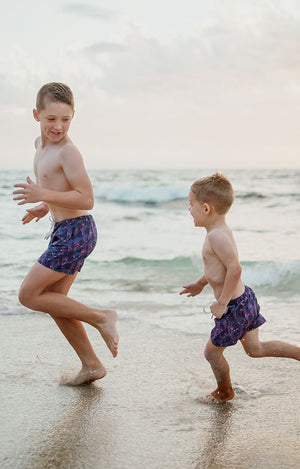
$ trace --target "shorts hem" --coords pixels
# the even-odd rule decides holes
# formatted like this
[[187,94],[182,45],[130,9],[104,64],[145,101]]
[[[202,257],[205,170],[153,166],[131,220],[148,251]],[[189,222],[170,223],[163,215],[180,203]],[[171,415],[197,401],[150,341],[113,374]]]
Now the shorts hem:
[[72,269],[72,271],[62,268],[54,268],[50,266],[46,265],[42,262],[39,260],[37,260],[38,263],[44,267],[49,269],[50,270],[60,273],[64,273],[66,274],[73,275],[77,272],[81,272],[80,271],[82,267],[82,265],[80,268],[76,269]]
[[245,335],[249,332],[256,329],[261,326],[266,322],[265,318],[262,319],[264,319],[260,324],[256,325],[250,329],[246,331],[242,337],[237,339],[237,340],[226,345],[217,344],[216,345],[210,335],[210,339],[213,345],[217,347],[227,347],[236,345],[238,341],[242,340]]

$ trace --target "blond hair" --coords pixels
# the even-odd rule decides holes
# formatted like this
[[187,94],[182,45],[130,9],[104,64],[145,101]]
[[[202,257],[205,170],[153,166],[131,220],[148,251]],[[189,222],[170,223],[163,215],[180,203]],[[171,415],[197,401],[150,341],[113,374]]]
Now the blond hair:
[[65,84],[58,82],[52,82],[46,84],[42,86],[37,95],[36,102],[36,108],[38,112],[44,109],[45,103],[45,98],[47,98],[53,102],[62,102],[67,104],[71,106],[72,110],[74,110],[74,99],[73,94],[70,88]]
[[197,180],[193,183],[191,187],[191,191],[195,194],[197,200],[201,203],[207,203],[213,206],[215,210],[218,214],[226,214],[230,208],[234,200],[234,194],[232,186],[229,180],[222,174],[218,173],[214,173],[213,175]]

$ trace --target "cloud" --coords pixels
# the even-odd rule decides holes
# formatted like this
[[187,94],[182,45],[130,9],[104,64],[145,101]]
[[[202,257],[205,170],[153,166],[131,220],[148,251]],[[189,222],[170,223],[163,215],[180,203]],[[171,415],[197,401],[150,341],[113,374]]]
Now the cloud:
[[118,52],[122,52],[126,50],[127,46],[123,44],[111,42],[105,42],[101,41],[103,42],[98,42],[93,44],[89,46],[84,49],[84,52],[99,53],[104,53],[108,52],[111,53]]
[[81,3],[71,3],[62,8],[62,12],[69,13],[92,18],[99,18],[105,20],[109,20],[113,18],[116,14],[111,10],[102,8],[98,6]]
[[[132,26],[119,43],[96,42],[85,49],[90,53],[87,59],[94,68],[98,85],[109,93],[121,95],[140,93],[153,93],[164,94],[168,92],[185,90],[189,93],[192,88],[198,97],[213,93],[220,95],[225,92],[238,93],[240,89],[257,89],[266,86],[270,89],[270,83],[290,86],[300,81],[300,63],[295,59],[300,38],[299,20],[287,16],[283,25],[280,16],[271,14],[267,17],[262,18],[254,25],[249,25],[242,28],[238,23],[234,28],[231,24],[213,25],[201,27],[186,37],[175,37],[167,43],[163,43],[154,37],[147,36],[137,27]],[[101,56],[101,51],[106,53],[105,61]]]

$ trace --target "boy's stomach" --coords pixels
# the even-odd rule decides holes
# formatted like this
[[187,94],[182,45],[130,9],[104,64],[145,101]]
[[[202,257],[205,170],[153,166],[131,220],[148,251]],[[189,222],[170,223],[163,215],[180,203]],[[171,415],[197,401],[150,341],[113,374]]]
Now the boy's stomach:
[[[219,300],[223,291],[224,286],[226,278],[226,269],[221,266],[217,269],[210,269],[206,268],[204,274],[207,281],[212,288],[214,292],[215,300]],[[230,297],[228,301],[229,301],[242,295],[244,292],[245,287],[241,277],[240,277],[230,293]]]
[[90,214],[88,210],[69,209],[55,206],[51,206],[49,205],[50,212],[56,223],[61,221],[64,220],[78,217],[86,215]]

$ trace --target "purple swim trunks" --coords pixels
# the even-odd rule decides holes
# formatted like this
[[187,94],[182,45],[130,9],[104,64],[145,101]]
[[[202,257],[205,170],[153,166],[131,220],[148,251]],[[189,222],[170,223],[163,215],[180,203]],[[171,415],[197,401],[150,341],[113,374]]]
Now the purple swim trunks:
[[211,341],[215,346],[224,347],[234,345],[248,332],[260,326],[267,321],[265,319],[260,313],[260,306],[259,306],[255,295],[251,288],[245,286],[245,292],[239,297],[232,300],[228,303],[226,311],[220,319],[216,318],[214,319],[215,325],[211,332]]
[[92,215],[86,215],[69,219],[63,220],[55,224],[51,237],[48,248],[40,257],[37,262],[52,270],[73,275],[76,271],[80,271],[86,258],[93,250],[96,244],[97,238],[97,229]]

